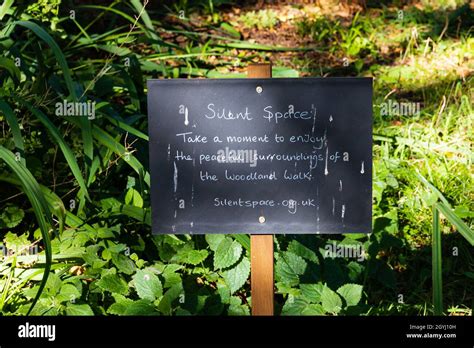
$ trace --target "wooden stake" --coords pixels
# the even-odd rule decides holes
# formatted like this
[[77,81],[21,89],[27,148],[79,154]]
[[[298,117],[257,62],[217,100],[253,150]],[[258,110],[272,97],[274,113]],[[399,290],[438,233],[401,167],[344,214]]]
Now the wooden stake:
[[[257,316],[272,316],[274,313],[274,270],[273,247],[273,235],[251,235],[251,287],[252,309],[252,315]],[[247,73],[249,78],[272,78],[271,64],[255,64],[248,67]]]

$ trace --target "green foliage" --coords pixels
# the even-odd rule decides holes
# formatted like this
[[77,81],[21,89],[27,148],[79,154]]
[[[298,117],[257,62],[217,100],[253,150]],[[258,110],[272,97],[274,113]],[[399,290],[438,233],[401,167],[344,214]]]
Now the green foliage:
[[221,273],[231,293],[232,294],[241,288],[244,284],[248,278],[250,273],[250,263],[247,258],[243,258],[236,266]]
[[[0,86],[0,182],[0,238],[5,247],[0,255],[0,313],[9,315],[250,315],[250,242],[249,235],[151,236],[145,80],[154,77],[243,77],[243,68],[249,63],[274,57],[273,77],[296,77],[310,74],[374,76],[374,136],[373,231],[372,235],[323,236],[276,236],[275,248],[276,310],[281,315],[334,315],[431,314],[431,237],[433,204],[442,215],[438,227],[443,257],[435,259],[438,275],[443,265],[445,281],[442,293],[445,313],[470,314],[473,255],[472,250],[472,109],[472,40],[467,29],[470,19],[469,6],[442,6],[445,10],[409,8],[400,20],[392,9],[369,10],[342,20],[327,14],[309,14],[295,21],[299,34],[313,42],[306,47],[285,47],[240,39],[249,33],[291,27],[276,8],[244,12],[235,23],[224,17],[220,7],[225,1],[178,1],[171,8],[143,8],[141,1],[117,1],[110,4],[76,6],[76,19],[69,18],[67,4],[60,1],[40,1],[25,4],[6,0],[0,7]],[[56,102],[95,101],[95,118],[57,115]],[[420,115],[383,114],[381,105],[391,98],[421,103]],[[324,248],[331,243],[361,248],[364,252],[362,259],[330,256]],[[193,30],[196,16],[200,16],[199,30]],[[439,314],[441,294],[438,290],[436,310]],[[397,294],[404,294],[404,303],[398,303]],[[444,31],[445,14],[450,21]],[[455,246],[459,255],[450,257]],[[340,66],[345,57],[349,67]],[[456,66],[446,73],[444,66]]]
[[[373,37],[375,30],[371,24],[370,20],[359,17],[359,13],[357,13],[348,27],[343,26],[339,20],[333,20],[323,17],[318,17],[314,20],[310,20],[306,18],[297,23],[298,27],[298,33],[301,35],[309,35],[319,46],[328,47],[332,53],[336,54],[340,53],[345,59],[361,58],[368,55],[377,56],[377,51],[373,43]],[[362,70],[362,65],[358,65],[357,71]],[[361,59],[356,62],[356,66],[359,61],[363,63]]]
[[162,296],[163,290],[161,283],[158,277],[154,273],[149,270],[140,270],[134,275],[133,279],[134,285],[138,295],[141,299],[153,301]]
[[23,220],[24,216],[24,211],[16,206],[11,205],[7,205],[4,209],[0,214],[0,228],[13,228],[17,226]]
[[215,250],[214,257],[214,269],[218,270],[219,269],[227,268],[235,264],[239,260],[242,253],[242,246],[237,242],[231,239],[232,238],[225,237],[218,245]]
[[273,10],[269,9],[263,9],[258,11],[251,11],[247,12],[239,17],[239,21],[243,23],[244,26],[251,28],[255,27],[261,30],[265,28],[272,29],[278,22],[278,17],[277,13]]
[[325,284],[320,283],[314,284],[300,284],[300,291],[296,295],[290,294],[287,299],[282,309],[282,315],[336,315],[341,314],[345,311],[349,310],[349,307],[354,307],[358,305],[361,299],[362,291],[362,286],[355,284],[347,284],[334,291]]

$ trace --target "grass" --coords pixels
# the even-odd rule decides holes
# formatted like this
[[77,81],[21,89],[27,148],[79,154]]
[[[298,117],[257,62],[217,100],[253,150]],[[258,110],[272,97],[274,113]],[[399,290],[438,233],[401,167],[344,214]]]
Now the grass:
[[[11,169],[19,179],[21,181],[21,185],[33,208],[39,228],[40,228],[45,250],[45,265],[43,273],[43,277],[36,294],[32,302],[27,314],[31,313],[39,298],[46,284],[51,269],[52,257],[51,243],[49,234],[53,224],[51,220],[51,213],[37,182],[25,166],[17,160],[12,152],[0,145],[0,157]],[[14,256],[8,271],[10,271],[7,279],[2,288],[2,295],[0,305],[0,309],[3,309],[10,291],[10,288],[16,267],[16,257]]]

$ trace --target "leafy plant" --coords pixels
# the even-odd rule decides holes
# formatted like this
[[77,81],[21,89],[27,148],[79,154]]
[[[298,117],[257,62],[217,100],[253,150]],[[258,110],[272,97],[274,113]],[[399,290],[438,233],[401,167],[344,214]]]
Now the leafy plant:
[[250,28],[256,28],[260,30],[265,29],[273,29],[278,22],[278,18],[277,14],[274,10],[268,9],[256,11],[251,11],[247,12],[239,17],[239,21],[242,22],[245,27]]
[[[240,23],[248,29],[292,30],[291,25],[279,26],[280,8],[245,12],[233,26],[227,22],[225,1],[180,1],[169,7],[154,8],[139,1],[116,1],[106,4],[76,6],[74,20],[64,1],[27,3],[5,1],[0,7],[0,86],[0,182],[0,238],[4,244],[0,258],[0,312],[5,315],[250,315],[250,240],[248,235],[217,235],[195,236],[151,235],[145,81],[149,78],[190,77],[243,77],[246,64],[274,56],[273,77],[294,77],[310,75],[374,75],[374,134],[373,233],[369,235],[315,236],[276,236],[275,249],[276,313],[286,315],[323,315],[438,314],[442,312],[469,315],[473,297],[469,287],[472,280],[472,196],[471,153],[472,105],[470,97],[473,40],[469,36],[469,8],[464,5],[446,13],[450,17],[446,31],[437,11],[408,8],[402,20],[389,8],[368,10],[341,21],[330,13],[306,14],[297,21],[295,33],[312,38],[314,45],[291,47],[240,40]],[[95,101],[95,118],[58,115],[56,103]],[[389,99],[421,103],[421,112],[415,115],[383,114],[380,106]],[[353,246],[365,251],[361,259],[326,256],[325,246],[332,244]],[[431,263],[432,207],[441,218],[434,228],[438,237],[435,247],[442,252]],[[436,293],[434,311],[430,307],[433,279]],[[343,56],[352,64],[348,69],[340,64]],[[452,248],[457,247],[460,255],[451,258]],[[445,271],[441,294],[441,263]]]

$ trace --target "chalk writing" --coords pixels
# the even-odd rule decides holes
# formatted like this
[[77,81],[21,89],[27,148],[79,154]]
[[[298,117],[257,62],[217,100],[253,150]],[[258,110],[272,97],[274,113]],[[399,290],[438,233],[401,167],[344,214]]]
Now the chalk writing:
[[[371,232],[371,123],[371,79],[358,78],[353,79],[281,79],[253,81],[249,80],[153,80],[149,82],[149,127],[153,233],[332,233]],[[262,87],[259,94],[255,86]]]

